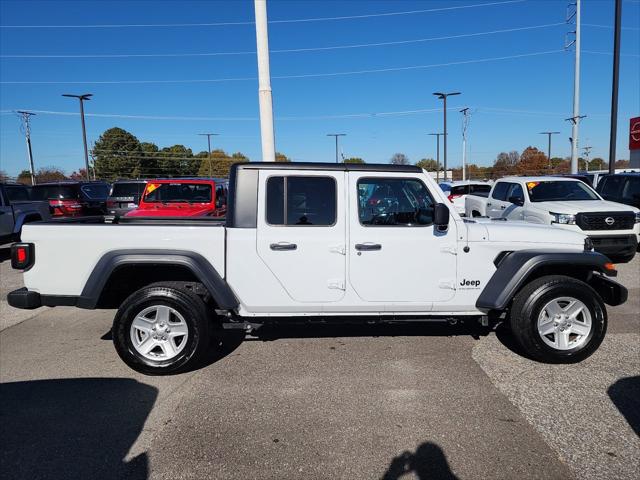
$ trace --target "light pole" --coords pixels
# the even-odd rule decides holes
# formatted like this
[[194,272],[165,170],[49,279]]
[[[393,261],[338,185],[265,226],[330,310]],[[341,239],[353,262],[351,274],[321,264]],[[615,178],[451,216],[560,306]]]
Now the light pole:
[[197,135],[208,137],[207,138],[208,150],[209,176],[211,179],[212,175],[212,168],[211,149],[211,139],[210,141],[211,136],[219,136],[219,134],[215,133],[201,133]]
[[339,159],[338,152],[339,152],[338,145],[338,137],[345,136],[347,135],[344,133],[338,133],[336,134],[327,134],[327,136],[331,136],[335,137],[335,159],[336,163],[339,163]]
[[262,156],[263,161],[275,162],[275,144],[273,118],[273,114],[272,91],[270,81],[270,69],[268,35],[267,4],[267,0],[254,0],[255,20],[259,85],[259,102]]
[[546,131],[544,132],[539,132],[539,134],[547,135],[548,137],[548,159],[549,169],[553,168],[552,167],[551,160],[551,136],[555,134],[559,134],[561,132],[553,131]]
[[36,182],[35,171],[34,166],[32,150],[30,135],[30,117],[36,114],[31,112],[25,111],[17,111],[16,113],[20,115],[22,119],[23,123],[23,127],[25,132],[25,137],[30,168],[31,184],[35,186]]
[[444,133],[429,133],[430,136],[436,136],[437,140],[437,145],[436,160],[437,164],[436,173],[436,181],[439,182],[440,157],[440,136],[444,135]]
[[87,180],[90,180],[90,175],[88,157],[88,151],[87,144],[85,123],[83,103],[86,100],[90,100],[91,94],[76,95],[72,94],[64,94],[61,96],[67,97],[80,99],[79,100],[83,139],[84,151],[86,174]]
[[434,95],[443,100],[443,124],[444,146],[444,179],[446,182],[447,176],[447,97],[449,96],[460,95],[461,92],[451,92],[449,93],[435,92]]
[[618,99],[619,71],[620,47],[621,23],[622,4],[622,0],[616,0],[615,5],[615,17],[614,40],[612,88],[611,112],[610,133],[609,160],[609,173],[614,175],[615,171],[617,129]]

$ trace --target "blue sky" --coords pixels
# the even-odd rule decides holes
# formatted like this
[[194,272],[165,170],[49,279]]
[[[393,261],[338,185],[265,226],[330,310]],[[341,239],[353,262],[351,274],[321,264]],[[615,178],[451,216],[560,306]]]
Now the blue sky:
[[[437,91],[462,91],[462,96],[450,98],[449,132],[449,165],[456,166],[461,162],[461,117],[453,108],[471,107],[473,112],[469,132],[469,161],[489,165],[500,151],[520,150],[531,144],[546,150],[546,137],[537,133],[546,130],[561,131],[554,139],[553,156],[569,156],[570,125],[563,120],[571,115],[573,80],[573,52],[564,52],[566,1],[440,0],[424,1],[268,1],[271,66],[277,150],[299,161],[334,161],[334,145],[326,133],[345,132],[343,151],[346,156],[360,156],[370,163],[387,161],[396,152],[406,153],[412,161],[435,156],[435,139],[426,134],[442,129],[441,103],[431,93]],[[0,168],[13,176],[28,165],[18,119],[12,109],[77,113],[77,102],[60,96],[64,93],[94,93],[85,110],[89,114],[160,117],[188,117],[184,119],[86,117],[90,144],[107,128],[117,126],[161,147],[181,143],[197,151],[206,149],[206,141],[197,132],[219,132],[213,144],[230,152],[241,151],[254,160],[260,160],[256,54],[96,58],[16,58],[11,55],[97,55],[182,54],[256,51],[252,1],[240,0],[223,2],[119,1],[1,1],[0,9]],[[591,157],[607,157],[611,82],[613,0],[584,0],[581,113],[588,116],[581,125],[581,146],[593,146]],[[70,172],[83,164],[79,116],[40,113],[31,122],[35,167],[53,165]],[[625,0],[623,15],[618,158],[628,158],[628,118],[640,114],[640,1]],[[12,25],[194,24],[240,21],[239,25],[95,28],[6,28]],[[275,52],[281,50],[406,41],[458,35],[462,37],[390,45],[297,52]],[[281,20],[369,15],[409,11],[414,13],[323,21],[277,22]],[[392,69],[411,66],[431,67],[355,74],[284,78],[280,77]],[[473,36],[466,35],[526,27],[536,28]],[[156,83],[89,83],[91,82],[150,81]],[[471,8],[448,8],[501,2],[493,5]],[[219,80],[236,80],[176,83],[166,81]],[[74,83],[9,83],[5,82],[78,82]],[[517,56],[523,57],[488,61],[484,59]]]

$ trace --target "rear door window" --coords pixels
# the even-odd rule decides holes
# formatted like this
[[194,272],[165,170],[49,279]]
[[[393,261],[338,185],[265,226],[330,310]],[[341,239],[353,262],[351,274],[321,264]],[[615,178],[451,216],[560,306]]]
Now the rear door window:
[[267,181],[266,220],[268,224],[276,226],[331,226],[336,223],[337,209],[336,183],[334,179],[329,177],[309,176],[272,176]]
[[495,186],[492,193],[492,198],[497,200],[506,201],[507,197],[507,193],[509,189],[510,184],[507,182],[498,182]]
[[16,185],[6,185],[5,190],[10,203],[15,202],[29,201],[29,191],[27,187]]

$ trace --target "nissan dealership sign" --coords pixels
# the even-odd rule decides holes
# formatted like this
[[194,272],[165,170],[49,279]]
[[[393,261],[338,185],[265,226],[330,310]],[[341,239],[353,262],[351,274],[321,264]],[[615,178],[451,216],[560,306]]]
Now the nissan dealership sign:
[[630,118],[629,148],[630,150],[630,166],[636,168],[640,168],[640,117]]

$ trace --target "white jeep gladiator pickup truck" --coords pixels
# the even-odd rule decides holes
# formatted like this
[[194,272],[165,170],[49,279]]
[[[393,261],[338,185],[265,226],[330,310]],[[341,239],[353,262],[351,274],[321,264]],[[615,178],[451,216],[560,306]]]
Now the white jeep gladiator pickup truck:
[[465,203],[466,215],[471,218],[483,216],[541,224],[582,233],[588,236],[592,242],[595,250],[606,255],[615,263],[626,263],[633,259],[640,241],[640,210],[634,207],[605,200],[598,193],[585,183],[576,179],[561,177],[505,177],[496,182],[488,195],[484,193],[472,193],[467,196]]
[[12,248],[12,267],[24,270],[25,287],[8,294],[9,305],[20,308],[63,305],[89,309],[117,308],[112,331],[116,351],[131,368],[147,374],[172,373],[195,366],[210,346],[209,335],[216,328],[254,329],[270,322],[313,320],[336,321],[447,321],[453,319],[508,323],[525,354],[542,361],[564,363],[581,361],[597,349],[606,332],[607,315],[604,303],[615,306],[627,300],[627,289],[608,278],[617,273],[607,257],[592,251],[583,234],[542,226],[461,218],[436,183],[422,169],[412,166],[298,163],[242,163],[231,167],[227,220],[197,219],[121,218],[111,224],[93,220],[26,224],[22,242]]

